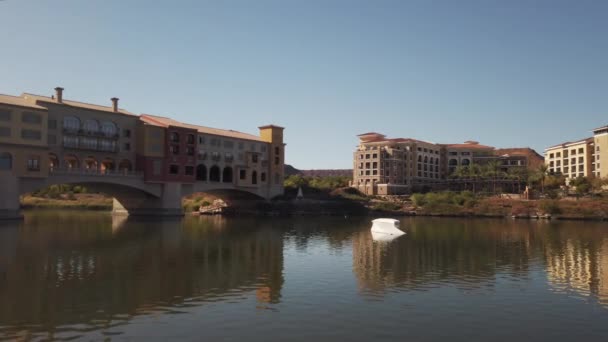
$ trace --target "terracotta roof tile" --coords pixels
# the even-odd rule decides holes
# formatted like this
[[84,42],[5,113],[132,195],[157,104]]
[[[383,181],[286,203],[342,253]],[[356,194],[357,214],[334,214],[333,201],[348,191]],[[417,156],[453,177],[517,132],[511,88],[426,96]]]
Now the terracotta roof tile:
[[195,129],[201,133],[223,136],[239,139],[250,140],[262,142],[264,141],[258,136],[253,135],[233,130],[228,130],[213,128],[202,126],[190,124],[185,124],[170,118],[147,114],[143,114],[139,117],[146,123],[158,126],[165,127],[172,126]]
[[118,112],[114,112],[112,106],[105,106],[87,103],[63,99],[62,103],[58,103],[56,100],[50,97],[35,94],[23,93],[21,97],[28,100],[32,103],[43,102],[51,103],[61,105],[65,105],[80,108],[92,110],[101,111],[118,114],[128,115],[132,116],[136,116],[136,115],[128,111],[119,108]]
[[0,104],[5,104],[23,107],[26,107],[41,110],[47,110],[47,108],[38,105],[21,97],[0,94]]

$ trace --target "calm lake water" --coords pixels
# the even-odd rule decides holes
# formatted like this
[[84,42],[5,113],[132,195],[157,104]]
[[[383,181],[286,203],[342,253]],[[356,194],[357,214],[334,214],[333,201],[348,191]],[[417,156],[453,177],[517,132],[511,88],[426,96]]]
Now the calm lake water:
[[349,340],[471,341],[475,340],[608,341],[608,223],[408,218],[401,220],[408,234],[388,243],[374,242],[370,232],[370,218],[258,218],[188,217],[173,221],[132,220],[101,213],[55,211],[27,213],[24,222],[0,223],[0,340],[26,339],[143,340],[304,341]]

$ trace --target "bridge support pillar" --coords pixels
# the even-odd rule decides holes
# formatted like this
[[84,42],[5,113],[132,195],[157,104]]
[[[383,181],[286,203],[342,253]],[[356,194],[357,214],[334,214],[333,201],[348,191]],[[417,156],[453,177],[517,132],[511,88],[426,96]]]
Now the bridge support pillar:
[[23,218],[20,212],[20,203],[19,178],[12,175],[3,175],[0,176],[0,191],[2,194],[0,197],[0,220],[7,219],[19,219]]
[[182,189],[180,183],[167,183],[163,185],[162,194],[160,197],[156,197],[148,195],[136,194],[129,193],[125,194],[117,194],[113,201],[113,214],[119,215],[142,216],[183,216],[183,211],[181,202],[182,196]]

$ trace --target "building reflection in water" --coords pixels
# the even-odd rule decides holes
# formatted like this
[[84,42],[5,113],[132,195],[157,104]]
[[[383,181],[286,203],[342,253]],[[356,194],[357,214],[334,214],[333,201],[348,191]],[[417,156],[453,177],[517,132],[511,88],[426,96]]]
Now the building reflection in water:
[[580,229],[555,229],[547,234],[545,251],[547,263],[547,275],[549,282],[557,292],[575,293],[599,302],[603,306],[608,307],[608,238],[596,238],[605,234],[605,227],[595,229],[580,227]]
[[514,277],[524,277],[528,276],[531,242],[535,239],[533,230],[519,222],[517,224],[507,221],[489,226],[486,221],[452,220],[440,220],[404,220],[407,235],[388,243],[373,241],[371,234],[368,230],[360,231],[353,239],[353,266],[360,290],[364,293],[378,294],[390,290],[425,290],[442,284],[457,287],[464,290],[486,289],[493,286],[496,273],[500,271]]
[[[259,225],[242,227],[239,221],[218,218],[189,218],[173,221],[151,221],[117,220],[110,215],[84,213],[76,215],[67,213],[42,213],[27,216],[25,222],[0,230],[0,328],[0,333],[17,338],[26,338],[37,332],[46,332],[51,339],[59,326],[83,325],[92,330],[124,323],[137,315],[164,312],[179,312],[191,306],[201,306],[210,301],[227,299],[238,300],[253,296],[260,304],[266,305],[279,302],[283,281],[283,241],[281,233],[267,226]],[[61,222],[61,226],[55,226],[51,222]]]

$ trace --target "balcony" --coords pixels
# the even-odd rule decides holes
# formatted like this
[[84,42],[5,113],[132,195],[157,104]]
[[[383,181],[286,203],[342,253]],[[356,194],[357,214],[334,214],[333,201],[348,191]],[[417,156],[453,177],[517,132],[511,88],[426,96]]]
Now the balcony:
[[49,168],[49,175],[68,175],[91,176],[107,177],[112,176],[138,178],[143,177],[143,172],[136,171],[118,170],[106,170],[92,169],[70,168]]
[[66,135],[82,136],[93,137],[97,137],[113,139],[117,139],[121,136],[120,135],[119,133],[109,134],[106,133],[101,131],[89,131],[82,129],[76,129],[63,127],[63,134]]
[[78,143],[79,144],[68,143],[64,142],[62,146],[66,149],[71,149],[87,151],[100,152],[118,153],[118,147],[117,145],[112,147],[98,146],[86,146],[82,144]]

